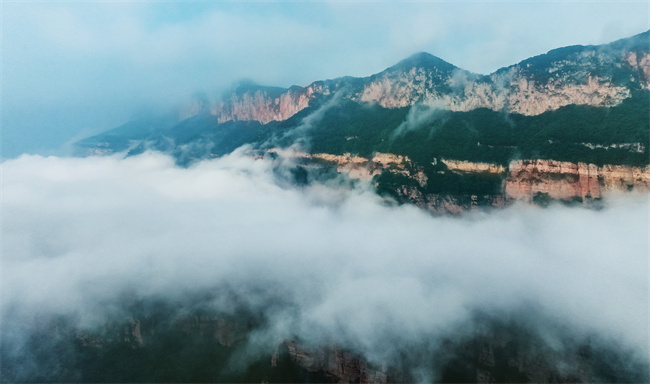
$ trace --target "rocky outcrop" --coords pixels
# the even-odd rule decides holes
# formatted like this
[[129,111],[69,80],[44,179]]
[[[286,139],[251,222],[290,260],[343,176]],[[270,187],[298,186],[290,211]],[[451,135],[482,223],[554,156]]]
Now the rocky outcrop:
[[[459,214],[467,210],[483,206],[501,207],[512,201],[535,202],[537,198],[587,202],[593,199],[599,199],[609,191],[650,191],[650,166],[638,167],[619,165],[606,165],[600,166],[584,163],[574,163],[540,159],[532,160],[516,160],[509,163],[507,167],[497,164],[445,159],[434,159],[434,165],[439,161],[447,167],[448,171],[460,174],[489,174],[503,178],[502,193],[486,196],[457,196],[442,194],[425,194],[416,186],[402,185],[395,192],[402,200],[410,202],[435,214]],[[387,153],[378,153],[371,159],[348,154],[335,155],[320,153],[311,158],[335,164],[338,172],[346,174],[352,178],[368,181],[384,172],[396,173],[413,179],[422,187],[427,186],[427,176],[422,170],[412,164],[408,157]],[[630,146],[631,150],[636,150],[637,146]]]
[[[292,340],[287,340],[282,344],[287,348],[290,358],[301,367],[311,372],[323,372],[332,377],[336,383],[387,383],[387,374],[380,370],[370,368],[363,358],[333,346],[310,349]],[[271,362],[272,366],[276,365],[279,353],[278,349],[272,356]]]
[[323,93],[322,87],[315,83],[307,87],[293,87],[286,90],[264,87],[257,87],[245,90],[235,91],[212,108],[211,113],[217,116],[219,122],[232,121],[258,121],[265,124],[271,121],[284,121],[298,112],[308,107],[310,102],[315,96]]
[[518,70],[514,69],[510,79],[508,88],[505,92],[505,106],[496,104],[489,107],[494,110],[502,110],[527,115],[537,115],[547,111],[555,110],[566,105],[577,104],[604,107],[609,107],[617,105],[630,95],[630,91],[627,87],[614,85],[610,79],[588,76],[585,82],[571,83],[561,80],[551,79],[544,83],[537,82],[522,75]]
[[318,153],[311,156],[314,159],[328,163],[335,164],[337,168],[337,172],[342,173],[353,179],[368,181],[372,179],[375,176],[381,173],[382,168],[377,166],[374,162],[364,157],[354,156],[348,153],[341,155],[335,155],[324,153]]
[[441,99],[452,91],[450,86],[456,72],[459,76],[477,76],[465,71],[461,70],[446,62],[426,53],[419,53],[378,74],[367,79],[360,95],[354,99],[358,101],[376,103],[386,108],[397,108],[409,106],[422,101],[431,101]]
[[318,153],[311,155],[306,155],[305,157],[336,165],[338,173],[345,173],[349,178],[367,181],[387,170],[399,174],[415,179],[422,185],[426,185],[427,178],[423,171],[413,166],[411,161],[407,156],[397,155],[390,153],[384,153],[376,152],[372,158],[366,158],[346,153],[342,155],[336,155],[324,153]]
[[650,53],[644,52],[630,52],[626,58],[627,63],[635,69],[639,71],[643,74],[643,78],[646,82],[641,82],[641,86],[647,89],[650,83]]
[[401,201],[413,204],[435,215],[451,215],[456,216],[468,211],[488,207],[497,208],[506,206],[506,200],[504,194],[476,195],[469,195],[439,194],[423,193],[421,189],[413,186],[401,185],[395,192]]
[[601,198],[606,191],[619,190],[635,190],[648,191],[650,184],[650,166],[642,167],[636,167],[617,165],[605,165],[600,167],[593,164],[564,162],[549,160],[518,160],[510,163],[505,185],[505,194],[509,199],[522,200],[530,202],[537,196],[541,196],[563,200],[579,199],[584,200]]
[[[494,74],[488,77],[475,75],[459,70],[437,84],[431,79],[431,75],[421,68],[414,68],[396,77],[384,76],[366,86],[359,100],[363,102],[375,102],[386,108],[407,107],[419,102],[432,107],[454,111],[468,111],[478,108],[488,108],[493,110],[526,115],[536,115],[572,104],[578,104],[605,107],[615,106],[631,95],[628,86],[614,85],[611,78],[588,75],[579,80],[572,78],[572,73],[560,78],[551,78],[541,81],[527,74],[517,65],[508,70]],[[650,71],[648,63],[644,61],[643,71]],[[641,83],[647,88],[648,79]]]
[[[436,214],[457,214],[480,207],[502,207],[513,201],[536,202],[537,198],[588,202],[593,199],[600,199],[609,191],[650,191],[650,166],[638,167],[619,165],[608,165],[598,166],[593,164],[564,162],[540,159],[511,161],[507,167],[498,164],[446,159],[434,159],[433,166],[439,162],[445,165],[448,171],[462,175],[469,174],[482,174],[502,178],[501,192],[489,195],[478,195],[458,196],[447,194],[424,194],[422,189],[414,185],[401,185],[394,192],[403,201],[407,201]],[[353,179],[369,181],[386,171],[415,180],[420,187],[426,187],[429,179],[422,169],[414,165],[408,157],[389,153],[375,153],[371,159],[350,154],[336,155],[324,153],[313,154],[284,151],[274,149],[270,151],[286,156],[321,162],[335,166],[338,172],[344,174]],[[637,150],[637,146],[629,144],[630,150]]]
[[[441,85],[437,85],[429,72],[421,68],[413,68],[394,77],[385,76],[368,82],[359,93],[343,94],[344,98],[366,103],[376,103],[385,108],[398,108],[411,106],[417,103],[436,108],[454,111],[468,111],[480,108],[488,108],[493,110],[526,115],[536,115],[572,104],[578,104],[605,107],[615,106],[631,95],[628,87],[614,84],[611,79],[588,75],[584,81],[573,83],[557,79],[540,82],[527,77],[519,68],[515,67],[504,73],[495,74],[487,78],[461,72],[446,78]],[[305,88],[295,87],[275,96],[263,89],[247,91],[240,94],[234,93],[211,109],[212,114],[218,116],[219,122],[232,121],[258,121],[265,124],[271,121],[283,121],[309,106],[312,100],[324,95],[323,87],[315,83]],[[650,60],[640,61],[641,71],[646,74],[641,86],[648,88],[650,69]],[[464,80],[458,81],[458,76]]]
[[449,160],[441,159],[441,161],[449,170],[453,172],[472,173],[486,173],[501,174],[505,172],[505,167],[497,164],[476,162],[453,160]]

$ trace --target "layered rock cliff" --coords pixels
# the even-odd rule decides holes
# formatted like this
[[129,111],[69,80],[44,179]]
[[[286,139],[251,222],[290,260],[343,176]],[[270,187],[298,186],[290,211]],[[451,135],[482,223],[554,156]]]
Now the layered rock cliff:
[[387,153],[377,153],[371,159],[347,154],[342,155],[320,154],[309,155],[304,153],[303,158],[320,160],[336,166],[338,172],[346,174],[353,179],[370,180],[384,173],[403,175],[415,183],[399,185],[394,192],[404,200],[438,214],[458,214],[464,211],[481,206],[501,207],[514,201],[532,202],[555,200],[588,202],[594,199],[600,199],[610,191],[650,191],[650,166],[640,167],[621,165],[608,165],[598,166],[594,164],[565,162],[541,159],[523,160],[513,160],[505,167],[499,164],[443,159],[434,159],[434,164],[442,163],[447,169],[438,173],[450,172],[465,175],[484,175],[492,177],[498,177],[502,180],[500,189],[489,195],[456,196],[452,194],[428,194],[421,188],[427,186],[428,177],[421,167],[414,164],[408,157]]
[[642,167],[636,167],[616,165],[605,165],[600,167],[593,164],[561,162],[550,160],[518,160],[510,163],[508,176],[505,181],[505,193],[508,198],[530,202],[537,196],[546,196],[554,199],[567,200],[575,199],[583,201],[590,199],[599,199],[608,191],[618,190],[623,191],[636,190],[648,192],[650,185],[650,166]]
[[505,168],[501,165],[497,164],[476,162],[453,160],[445,159],[441,159],[441,162],[451,171],[476,173],[480,173],[484,172],[488,173],[501,174],[505,172]]
[[422,185],[426,185],[427,178],[422,170],[416,168],[407,156],[397,155],[390,153],[384,153],[376,152],[372,158],[367,158],[346,153],[342,155],[336,155],[324,153],[317,153],[312,155],[304,154],[304,158],[314,159],[337,166],[337,172],[346,174],[349,178],[368,181],[385,171],[400,174],[412,178]]

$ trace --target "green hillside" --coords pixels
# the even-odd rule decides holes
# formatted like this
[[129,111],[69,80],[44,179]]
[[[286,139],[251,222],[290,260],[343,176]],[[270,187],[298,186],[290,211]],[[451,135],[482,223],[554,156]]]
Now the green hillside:
[[[412,125],[395,136],[396,131],[407,118],[409,108],[390,109],[347,101],[336,107],[327,109],[317,121],[304,122],[313,110],[307,110],[280,124],[273,124],[263,129],[255,140],[258,145],[270,143],[287,147],[300,137],[306,140],[308,150],[313,153],[352,154],[369,157],[375,152],[388,152],[408,156],[418,164],[430,163],[434,157],[504,164],[515,158],[534,158],[598,164],[616,164],[642,166],[649,164],[648,147],[649,137],[650,91],[638,91],[616,107],[604,108],[579,105],[571,105],[535,116],[502,113],[486,109],[478,109],[467,112],[423,111],[432,116],[420,125]],[[598,148],[629,143],[641,143],[643,148],[640,152],[626,148]]]

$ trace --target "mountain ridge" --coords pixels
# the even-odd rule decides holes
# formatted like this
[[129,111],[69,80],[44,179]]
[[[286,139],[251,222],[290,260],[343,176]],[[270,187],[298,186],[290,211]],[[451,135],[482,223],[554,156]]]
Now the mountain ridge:
[[[623,38],[607,43],[595,45],[585,45],[577,44],[555,48],[548,51],[522,60],[516,63],[499,68],[487,74],[467,71],[479,77],[489,77],[497,73],[525,63],[531,60],[573,49],[592,49],[608,47],[618,49],[639,50],[641,49],[650,50],[650,30],[625,38]],[[427,61],[432,62],[436,61],[452,67],[463,70],[465,70],[429,52],[424,51],[416,52],[379,72],[366,76],[358,77],[346,75],[328,79],[316,80],[306,85],[300,85],[296,84],[286,87],[281,87],[261,84],[249,79],[242,79],[234,82],[233,90],[243,83],[252,87],[267,88],[277,88],[286,91],[293,89],[304,89],[312,85],[320,83],[334,83],[340,81],[347,81],[365,79],[372,77],[392,69],[406,66],[410,63],[426,62]]]
[[598,106],[614,106],[629,96],[631,88],[647,89],[650,82],[650,47],[642,42],[650,36],[650,31],[607,44],[591,46],[576,45],[558,48],[497,70],[488,75],[476,74],[458,67],[440,58],[425,52],[416,53],[378,73],[363,77],[344,77],[313,82],[305,87],[295,86],[285,89],[281,96],[269,94],[262,85],[242,95],[233,96],[219,102],[211,111],[223,121],[232,120],[255,120],[262,123],[285,120],[317,99],[327,98],[336,93],[347,99],[364,103],[376,103],[387,108],[397,108],[423,103],[454,111],[467,111],[478,108],[488,108],[492,110],[534,115],[566,105],[575,104]]
[[[313,82],[306,87],[294,86],[284,89],[245,83],[208,109],[202,103],[189,118],[156,130],[150,121],[129,124],[77,143],[78,154],[107,154],[124,151],[134,155],[150,148],[171,154],[181,166],[198,160],[224,155],[247,143],[258,157],[300,144],[301,155],[296,160],[303,173],[315,164],[327,166],[352,177],[371,180],[379,192],[387,194],[402,202],[411,202],[434,211],[458,212],[477,203],[502,206],[513,199],[546,201],[550,199],[587,202],[599,199],[607,190],[648,190],[650,177],[650,88],[650,48],[641,43],[650,36],[650,31],[602,46],[573,46],[552,50],[486,76],[463,70],[427,53],[418,53],[376,74],[362,78],[347,77]],[[502,169],[497,173],[485,170]]]
[[408,69],[412,67],[431,67],[440,68],[446,70],[452,70],[460,68],[446,61],[441,58],[430,53],[422,51],[415,53],[382,71],[381,73],[393,70]]

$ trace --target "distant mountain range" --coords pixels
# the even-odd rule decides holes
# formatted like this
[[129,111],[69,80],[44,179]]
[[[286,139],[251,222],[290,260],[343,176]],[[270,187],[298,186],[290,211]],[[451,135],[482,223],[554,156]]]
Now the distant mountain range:
[[372,179],[379,191],[404,202],[412,202],[435,211],[453,212],[477,205],[503,205],[517,198],[544,203],[554,199],[589,202],[599,198],[608,189],[647,189],[649,184],[650,36],[648,32],[599,46],[573,46],[556,49],[486,75],[474,74],[427,53],[418,53],[377,74],[363,78],[346,77],[315,82],[305,87],[277,88],[241,82],[214,104],[197,98],[185,109],[161,116],[143,118],[75,143],[78,155],[96,155],[126,152],[131,155],[150,149],[171,153],[181,165],[188,165],[197,160],[224,155],[245,144],[258,155],[279,154],[279,150],[299,143],[301,170],[328,166],[356,178]]

